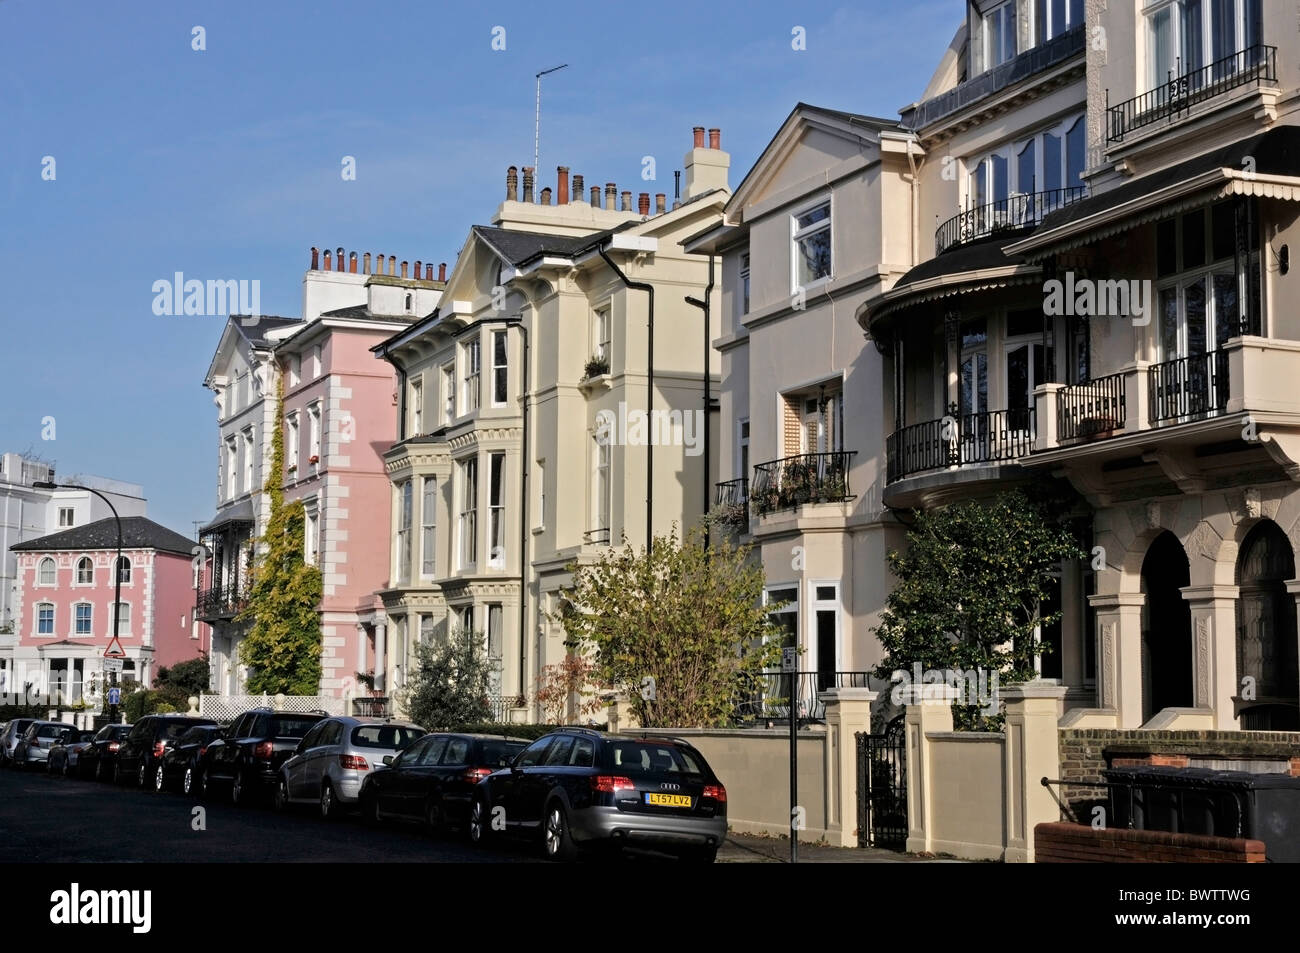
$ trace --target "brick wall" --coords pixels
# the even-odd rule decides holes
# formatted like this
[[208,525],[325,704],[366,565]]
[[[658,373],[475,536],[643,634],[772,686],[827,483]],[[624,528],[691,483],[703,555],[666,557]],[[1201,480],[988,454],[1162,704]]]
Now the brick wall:
[[1118,829],[1094,829],[1087,826],[1065,823],[1043,823],[1035,827],[1035,861],[1041,863],[1265,863],[1265,844],[1261,841],[1153,831]]

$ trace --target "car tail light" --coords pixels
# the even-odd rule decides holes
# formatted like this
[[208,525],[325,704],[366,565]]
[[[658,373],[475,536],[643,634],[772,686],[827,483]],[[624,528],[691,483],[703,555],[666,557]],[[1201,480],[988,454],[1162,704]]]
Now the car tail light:
[[593,790],[602,793],[615,793],[620,790],[635,790],[635,784],[630,778],[621,776],[599,775],[590,777],[590,783]]
[[153,747],[153,758],[162,758],[166,749],[165,741],[156,741]]
[[484,767],[475,767],[467,770],[463,776],[463,780],[471,784],[475,784],[487,777],[492,773],[492,769]]
[[369,771],[369,766],[367,760],[359,756],[343,754],[338,756],[339,764],[343,769],[348,770]]
[[199,747],[198,754],[199,757],[203,757],[206,753],[207,747],[206,745]]
[[257,743],[253,750],[254,757],[268,759],[272,756],[274,748],[273,742],[269,741],[265,741]]
[[710,798],[720,803],[726,803],[727,797],[725,787],[720,784],[715,785],[706,785],[702,793],[704,798]]
[[107,747],[109,752],[117,752],[120,747],[120,742],[110,742]]

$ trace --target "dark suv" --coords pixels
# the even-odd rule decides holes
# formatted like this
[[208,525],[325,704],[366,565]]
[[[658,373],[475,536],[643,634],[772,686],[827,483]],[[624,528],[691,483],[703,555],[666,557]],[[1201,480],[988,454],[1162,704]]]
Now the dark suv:
[[637,846],[672,852],[684,859],[712,862],[726,835],[726,791],[701,754],[686,741],[672,738],[632,738],[567,727],[546,735],[521,752],[510,768],[492,773],[477,785],[470,812],[470,838],[480,843],[501,832],[539,839],[549,859],[571,859],[583,846]]
[[147,715],[135,723],[118,750],[114,773],[114,781],[120,783],[125,779],[140,787],[153,786],[167,750],[190,728],[199,725],[216,725],[215,721],[209,718],[198,718],[172,714]]
[[327,716],[323,713],[299,713],[279,712],[266,707],[248,711],[239,717],[222,736],[209,743],[200,762],[199,790],[204,798],[212,797],[217,787],[229,787],[232,803],[241,804],[269,791],[275,784],[281,766],[295,751],[300,741],[315,724]]

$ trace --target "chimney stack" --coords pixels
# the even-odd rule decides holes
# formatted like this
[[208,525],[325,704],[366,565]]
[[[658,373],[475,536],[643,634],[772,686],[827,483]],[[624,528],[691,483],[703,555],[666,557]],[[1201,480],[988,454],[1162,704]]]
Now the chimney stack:
[[556,205],[566,205],[569,201],[569,167],[560,165],[557,169],[557,180]]
[[708,130],[709,142],[709,148],[712,150],[720,150],[720,128],[712,128]]
[[631,199],[632,192],[625,190],[621,192],[621,211],[628,212],[632,210]]
[[387,276],[395,276],[395,272],[396,260],[395,256],[391,255],[388,258],[388,265]]
[[663,214],[666,210],[666,193],[657,193],[655,196],[655,208],[656,214]]
[[400,264],[400,277],[404,279],[408,278],[408,261],[404,260]]
[[357,274],[358,257],[355,251],[349,253],[349,273],[353,274]]
[[324,252],[324,271],[332,271],[332,252],[327,248]]
[[341,247],[337,248],[336,262],[335,266],[337,271],[344,272],[345,268],[344,259],[344,249]]
[[573,175],[572,201],[576,202],[580,202],[584,201],[584,176],[580,174]]
[[534,169],[531,167],[524,167],[523,172],[523,201],[531,204],[534,200]]
[[375,260],[375,269],[369,273],[382,275],[384,271],[384,257],[381,253],[377,253]]
[[446,263],[440,263],[438,271],[438,279],[441,283],[446,281]]
[[605,198],[604,205],[605,210],[614,211],[616,207],[617,188],[615,183],[609,182],[605,184],[604,195]]
[[550,206],[551,204],[552,191],[550,187],[546,187],[541,190],[540,197],[540,204],[544,206]]
[[693,127],[693,147],[684,158],[685,181],[685,200],[687,201],[712,190],[728,188],[728,175],[730,156],[720,148],[720,128],[708,129],[708,147],[704,148],[703,127]]
[[650,211],[650,193],[643,192],[638,194],[638,213],[643,216],[648,216]]
[[590,187],[590,203],[593,208],[601,208],[601,190],[599,186],[594,185]]
[[434,267],[432,263],[427,263],[425,266],[425,281],[434,281]]
[[310,250],[311,257],[310,266],[310,270],[319,270],[319,252],[317,248],[313,246]]
[[693,127],[693,138],[694,148],[704,148],[705,144],[705,127]]
[[423,272],[422,263],[420,260],[416,260],[413,265],[412,276],[415,280],[420,280]]
[[512,165],[507,169],[506,182],[506,201],[517,201],[518,189],[518,177],[516,167]]

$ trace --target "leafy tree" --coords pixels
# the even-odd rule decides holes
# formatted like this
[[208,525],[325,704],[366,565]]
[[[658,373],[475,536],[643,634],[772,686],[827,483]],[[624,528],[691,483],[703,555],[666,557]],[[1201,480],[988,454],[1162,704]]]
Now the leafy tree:
[[[911,671],[915,662],[923,668],[998,673],[999,683],[1014,683],[1035,677],[1035,659],[1051,647],[1034,640],[1035,627],[1056,622],[1061,613],[1043,613],[1043,601],[1056,581],[1053,576],[1062,561],[1086,557],[1066,522],[1060,501],[1014,489],[987,501],[964,501],[916,514],[905,551],[889,553],[889,566],[897,580],[876,633],[887,654],[874,674],[887,680],[895,670]],[[953,706],[957,725],[968,728],[988,725],[975,704]]]
[[202,654],[198,657],[181,662],[171,667],[160,667],[155,682],[156,688],[173,687],[184,693],[186,697],[199,695],[208,690],[210,669],[208,657]]
[[418,642],[416,649],[416,665],[405,691],[405,706],[411,720],[429,730],[449,730],[463,724],[489,722],[493,714],[488,699],[490,665],[481,635],[456,628],[448,638]]
[[727,541],[705,548],[702,530],[696,529],[680,542],[675,529],[670,535],[655,538],[651,552],[626,546],[608,551],[596,563],[569,566],[575,584],[567,599],[570,608],[558,614],[573,645],[594,646],[594,673],[599,683],[626,689],[635,715],[644,726],[701,727],[730,723],[739,702],[755,691],[760,672],[774,664],[780,653],[780,633],[768,616],[771,607],[762,605],[764,577],[761,567],[748,562],[749,547],[734,547]]
[[284,459],[283,432],[283,383],[277,389],[277,407],[272,438],[272,459],[263,490],[270,498],[270,515],[252,568],[250,598],[236,619],[252,624],[240,647],[241,661],[251,669],[246,685],[250,693],[316,695],[321,677],[321,633],[318,609],[324,589],[320,570],[304,561],[305,510],[301,501],[285,503],[282,486]]
[[541,707],[545,721],[550,724],[565,723],[572,699],[577,699],[575,714],[579,716],[594,714],[602,708],[603,704],[590,687],[594,677],[596,666],[584,653],[574,652],[569,654],[560,662],[545,666],[538,678],[534,700]]

